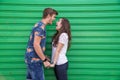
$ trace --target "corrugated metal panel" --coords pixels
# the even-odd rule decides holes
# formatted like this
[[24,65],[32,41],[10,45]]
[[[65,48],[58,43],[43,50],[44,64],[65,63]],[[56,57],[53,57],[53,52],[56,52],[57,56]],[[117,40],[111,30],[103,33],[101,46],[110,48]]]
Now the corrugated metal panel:
[[[60,0],[53,0],[55,1],[47,0],[42,1],[40,0],[16,0],[18,1],[12,0],[0,0],[0,80],[25,80],[25,76],[26,68],[24,62],[24,56],[25,48],[27,43],[28,37],[32,27],[35,23],[41,19],[42,14],[42,10],[47,7],[51,7],[56,9],[60,12],[59,13],[58,19],[60,17],[66,17],[70,20],[71,24],[72,32],[72,43],[70,51],[67,54],[70,62],[69,65],[69,70],[68,72],[69,76],[69,80],[120,80],[120,1],[118,0],[71,0],[67,1],[63,0],[59,1]],[[47,43],[47,49],[46,53],[50,56],[51,50],[50,45],[51,37],[54,33],[55,27],[55,22],[52,26],[48,26],[47,29],[47,38],[48,36]],[[46,71],[45,69],[46,80],[55,80],[54,75],[52,69],[47,69]]]

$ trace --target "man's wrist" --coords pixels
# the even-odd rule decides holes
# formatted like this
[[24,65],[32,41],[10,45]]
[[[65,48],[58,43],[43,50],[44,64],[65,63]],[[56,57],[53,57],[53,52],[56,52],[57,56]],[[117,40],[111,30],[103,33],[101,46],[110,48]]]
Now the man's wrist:
[[47,59],[46,57],[43,61],[42,59],[42,62],[46,62],[47,60]]

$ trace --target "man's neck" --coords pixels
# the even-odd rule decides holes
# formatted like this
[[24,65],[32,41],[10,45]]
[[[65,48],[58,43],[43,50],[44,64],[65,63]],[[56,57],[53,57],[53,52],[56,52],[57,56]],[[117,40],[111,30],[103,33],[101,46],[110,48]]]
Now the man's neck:
[[46,19],[42,19],[41,22],[45,25],[41,27],[43,28],[41,29],[44,29],[46,26],[48,24]]
[[46,19],[42,19],[41,22],[43,22],[45,26],[48,24]]

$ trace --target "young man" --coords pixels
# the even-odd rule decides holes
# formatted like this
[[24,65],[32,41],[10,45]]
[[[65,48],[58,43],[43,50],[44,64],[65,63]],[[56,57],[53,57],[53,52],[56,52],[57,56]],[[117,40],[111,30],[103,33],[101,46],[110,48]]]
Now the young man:
[[46,10],[45,8],[43,12],[43,16],[42,20],[35,24],[34,28],[33,28],[31,33],[30,35],[30,39],[29,39],[26,51],[25,57],[25,61],[27,65],[27,80],[45,80],[44,78],[44,74],[43,65],[43,63],[45,67],[51,66],[50,65],[50,64],[48,60],[45,56],[44,54],[46,41],[46,32],[45,28],[47,24],[52,24],[52,23],[55,19],[56,15],[58,15],[58,12],[55,10],[51,8],[46,8]]

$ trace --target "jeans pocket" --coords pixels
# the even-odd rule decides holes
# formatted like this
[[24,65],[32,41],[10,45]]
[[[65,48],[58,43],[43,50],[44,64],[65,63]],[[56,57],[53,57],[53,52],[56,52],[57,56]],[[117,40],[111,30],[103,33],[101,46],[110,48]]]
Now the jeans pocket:
[[31,64],[33,64],[35,66],[42,66],[42,61],[40,60],[31,60]]
[[31,66],[32,70],[37,71],[37,70],[41,70],[41,69],[43,65],[42,66],[42,61],[40,60],[31,60]]

